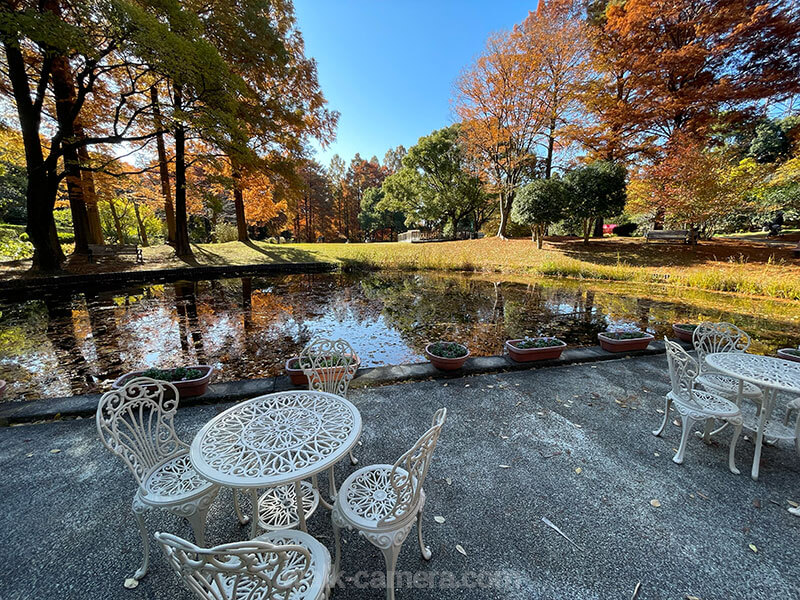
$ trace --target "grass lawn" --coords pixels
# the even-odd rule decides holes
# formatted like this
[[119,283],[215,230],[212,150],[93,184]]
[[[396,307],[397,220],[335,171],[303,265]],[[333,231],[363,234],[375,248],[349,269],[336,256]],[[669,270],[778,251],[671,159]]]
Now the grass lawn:
[[[277,245],[260,242],[193,245],[195,260],[187,262],[176,258],[170,247],[163,245],[144,248],[145,265],[138,266],[125,259],[106,259],[99,265],[88,265],[84,257],[71,256],[65,269],[73,273],[133,269],[154,269],[192,265],[242,265],[267,262],[302,262],[325,261],[338,263],[345,269],[451,270],[508,273],[617,281],[666,283],[670,285],[800,300],[800,260],[794,259],[789,248],[767,248],[763,243],[726,239],[703,242],[693,247],[680,244],[646,243],[640,238],[608,238],[585,245],[575,238],[550,238],[541,251],[528,239],[499,240],[495,237],[478,240],[417,244],[400,243],[340,244],[291,244]],[[0,262],[0,277],[21,277],[30,266],[30,261]]]

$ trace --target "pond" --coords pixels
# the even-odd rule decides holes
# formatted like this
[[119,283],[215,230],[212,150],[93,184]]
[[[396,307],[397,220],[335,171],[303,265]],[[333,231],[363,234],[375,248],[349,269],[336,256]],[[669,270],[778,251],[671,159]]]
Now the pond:
[[416,274],[382,272],[368,275],[315,274],[223,279],[128,287],[117,290],[44,295],[21,301],[0,301],[0,378],[11,382],[5,399],[21,400],[72,395],[107,390],[112,380],[127,371],[153,366],[166,367],[206,363],[217,367],[219,381],[280,375],[287,358],[295,355],[315,335],[347,338],[356,349],[365,367],[424,361],[423,350],[427,342],[443,339],[465,342],[475,355],[501,354],[505,339],[530,335],[555,335],[574,345],[594,345],[597,333],[611,327],[641,327],[660,336],[670,332],[671,322],[695,322],[702,319],[733,321],[754,336],[753,351],[772,354],[776,348],[800,344],[800,306],[796,303],[650,286],[595,283],[515,277],[432,273]]

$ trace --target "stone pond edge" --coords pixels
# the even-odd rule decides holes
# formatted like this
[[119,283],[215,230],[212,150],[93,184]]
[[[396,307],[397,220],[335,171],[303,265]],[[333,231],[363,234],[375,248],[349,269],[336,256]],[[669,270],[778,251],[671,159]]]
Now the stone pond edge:
[[[461,370],[449,372],[440,371],[428,363],[419,363],[363,368],[359,369],[351,385],[353,388],[387,385],[404,382],[434,379],[450,379],[466,376],[501,372],[531,370],[543,368],[657,355],[665,353],[665,343],[655,339],[646,350],[621,353],[609,353],[597,346],[569,348],[564,351],[559,359],[527,363],[516,363],[506,355],[469,358]],[[0,426],[66,417],[85,417],[94,415],[101,393],[68,397],[26,401],[12,401],[0,402]],[[283,375],[274,377],[213,383],[203,397],[181,399],[181,406],[222,403],[242,400],[274,392],[299,389],[291,384],[288,376]],[[689,350],[691,345],[675,340]]]

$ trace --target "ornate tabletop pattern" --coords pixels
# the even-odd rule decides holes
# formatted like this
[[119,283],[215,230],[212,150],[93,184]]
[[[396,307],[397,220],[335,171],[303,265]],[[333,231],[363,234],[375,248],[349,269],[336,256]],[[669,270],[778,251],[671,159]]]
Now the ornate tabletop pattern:
[[193,441],[190,454],[196,470],[211,481],[235,487],[266,487],[295,481],[322,471],[338,461],[357,441],[361,428],[361,417],[356,408],[344,398],[328,393],[309,391],[294,391],[266,395],[239,404],[218,415],[203,427]]
[[705,358],[707,364],[716,371],[763,387],[768,387],[772,389],[800,394],[800,364],[778,358],[735,352],[709,353]]

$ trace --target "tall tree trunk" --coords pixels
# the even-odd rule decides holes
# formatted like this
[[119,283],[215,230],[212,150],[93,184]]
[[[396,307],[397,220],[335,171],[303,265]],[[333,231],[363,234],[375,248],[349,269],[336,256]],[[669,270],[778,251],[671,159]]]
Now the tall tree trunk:
[[583,224],[583,243],[588,245],[590,235],[592,230],[592,226],[595,218],[585,218]]
[[[27,187],[26,192],[27,218],[26,230],[34,247],[33,267],[45,272],[58,271],[65,258],[58,239],[53,214],[57,191],[57,183],[52,162],[46,165],[44,157],[40,135],[41,106],[32,100],[29,81],[24,61],[18,44],[5,40],[4,47],[7,59],[7,71],[12,88],[21,129],[26,158]],[[40,74],[45,86],[49,76],[49,63],[42,65]]]
[[149,246],[149,243],[145,227],[141,218],[138,203],[134,200],[132,200],[135,215],[137,222],[138,229],[140,241],[142,246],[145,247]]
[[[74,125],[74,107],[76,99],[74,83],[70,66],[68,60],[65,56],[55,56],[52,61],[53,90],[56,102],[56,118],[64,147],[63,154],[69,200],[72,217],[75,240],[75,253],[88,253],[89,233],[89,223],[83,193],[79,157],[75,146],[76,136]],[[56,14],[61,12],[57,9]]]
[[551,177],[554,148],[556,121],[554,117],[550,122],[547,138],[547,151],[545,165],[545,176],[548,180]]
[[181,120],[180,113],[182,109],[182,86],[176,83],[173,88],[174,92],[174,103],[175,111],[179,115],[174,127],[175,149],[175,252],[178,257],[191,257],[192,253],[189,240],[186,201],[186,176],[185,153],[185,126]]
[[233,188],[234,204],[237,227],[237,237],[239,242],[248,242],[249,240],[243,196],[243,192],[241,184],[241,171],[237,166],[233,165]]
[[500,221],[497,236],[502,239],[506,239],[507,227],[513,201],[514,197],[514,192],[504,191],[500,192],[499,208],[500,206]]
[[159,165],[159,170],[162,194],[164,199],[165,213],[165,217],[167,225],[167,241],[170,245],[175,243],[176,230],[175,211],[172,197],[169,172],[163,132],[164,130],[158,97],[158,91],[156,86],[152,86],[150,91],[154,114],[154,121],[157,133],[156,138],[157,153]]
[[[83,197],[86,209],[89,230],[88,231],[89,243],[101,245],[104,243],[102,228],[93,173],[87,170],[81,170],[81,180],[83,191]],[[81,165],[90,165],[90,157],[86,145],[81,145],[78,149],[78,155]],[[76,135],[82,138],[84,134],[82,126],[76,121]]]
[[121,221],[119,217],[113,197],[109,196],[108,201],[111,214],[118,240],[118,244],[125,244],[125,237],[124,232],[122,228]]

